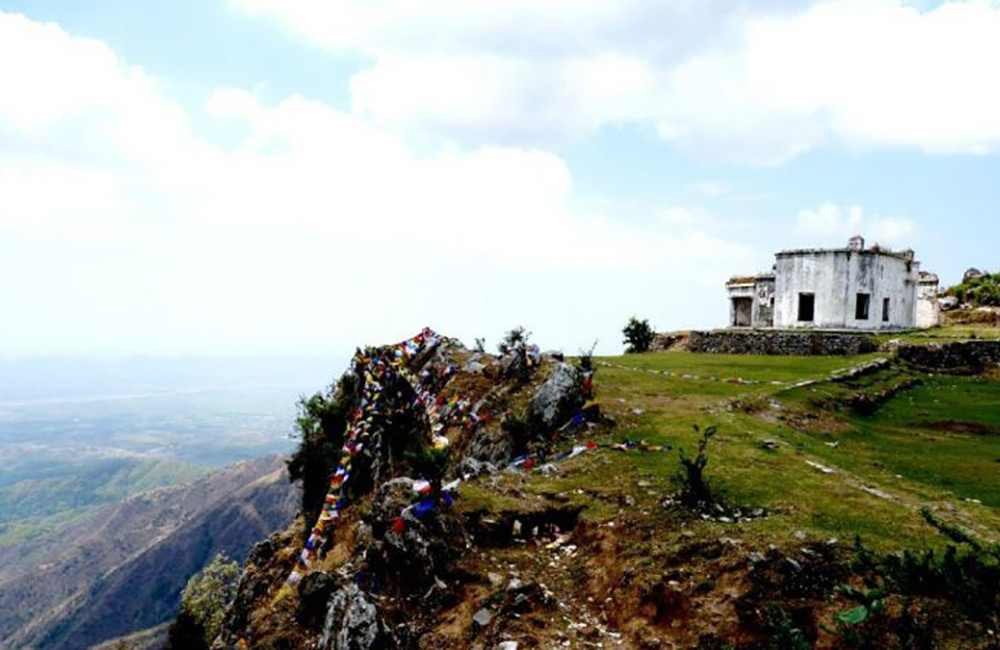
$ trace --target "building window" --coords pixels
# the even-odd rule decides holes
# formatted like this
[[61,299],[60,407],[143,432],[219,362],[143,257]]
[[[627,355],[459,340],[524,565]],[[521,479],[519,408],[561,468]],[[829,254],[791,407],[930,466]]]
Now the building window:
[[890,322],[890,298],[884,298],[883,300],[882,321],[885,322]]
[[798,322],[814,322],[815,300],[815,296],[811,293],[799,293],[798,318]]
[[870,302],[870,294],[864,293],[857,294],[856,309],[856,314],[855,316],[856,320],[869,320]]

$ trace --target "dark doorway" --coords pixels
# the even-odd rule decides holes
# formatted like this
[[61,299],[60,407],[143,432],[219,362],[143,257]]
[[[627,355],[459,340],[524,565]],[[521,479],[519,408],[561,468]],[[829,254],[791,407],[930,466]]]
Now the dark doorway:
[[733,298],[733,320],[732,325],[736,327],[750,327],[752,323],[752,298]]
[[798,316],[798,322],[813,322],[815,315],[815,296],[811,293],[799,293]]
[[882,322],[890,322],[890,298],[884,298],[883,301]]
[[857,293],[856,310],[856,314],[855,316],[856,320],[869,320],[870,304],[870,294],[864,293]]

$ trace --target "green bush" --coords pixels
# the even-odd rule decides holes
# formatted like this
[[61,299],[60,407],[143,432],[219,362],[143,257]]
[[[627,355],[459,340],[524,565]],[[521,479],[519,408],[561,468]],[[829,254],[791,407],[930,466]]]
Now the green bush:
[[632,316],[622,331],[625,338],[623,342],[627,347],[626,353],[640,353],[647,352],[650,348],[655,336],[655,332],[647,319],[639,320],[636,316]]
[[317,393],[309,397],[301,397],[298,406],[299,414],[296,420],[296,427],[299,440],[298,446],[287,461],[291,481],[302,483],[302,509],[310,521],[318,516],[329,488],[329,477],[339,460],[351,411],[354,406],[358,380],[354,374],[345,374],[340,380],[336,389],[331,395]]
[[951,287],[946,293],[954,297],[962,303],[968,303],[976,307],[983,306],[1000,306],[1000,273],[988,274],[980,278],[974,278]]
[[220,553],[201,572],[190,578],[182,594],[180,611],[178,617],[170,628],[168,648],[172,650],[195,650],[201,648],[208,648],[220,631],[226,609],[235,597],[240,573],[239,565],[234,561],[230,561],[224,553]]
[[937,520],[929,510],[924,509],[922,513],[926,521],[953,542],[946,547],[943,553],[930,549],[919,552],[905,551],[901,554],[875,555],[862,544],[860,538],[856,539],[854,569],[864,575],[867,586],[887,594],[896,594],[906,597],[941,598],[951,603],[971,619],[995,626],[1000,620],[1000,545],[983,546],[962,531]]
[[538,419],[527,416],[508,415],[501,422],[501,430],[508,435],[512,443],[514,456],[519,456],[531,450],[538,443],[544,441],[545,435],[545,427]]
[[508,331],[497,345],[498,352],[504,356],[522,351],[528,346],[531,333],[521,326],[518,326]]

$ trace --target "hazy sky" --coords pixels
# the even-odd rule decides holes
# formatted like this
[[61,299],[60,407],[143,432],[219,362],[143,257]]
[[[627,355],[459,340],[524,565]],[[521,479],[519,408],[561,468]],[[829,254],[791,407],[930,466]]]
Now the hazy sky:
[[857,231],[885,245],[913,246],[926,266],[953,282],[967,266],[997,267],[1000,124],[1000,3],[990,0],[941,3],[865,0],[742,2],[731,0],[125,0],[95,1],[0,1],[0,357],[39,355],[307,354],[346,355],[356,344],[396,341],[426,325],[468,341],[525,324],[543,346],[575,351],[599,338],[602,351],[619,350],[621,326],[635,312],[663,329],[723,325],[728,313],[722,283],[730,275],[767,269],[779,247],[840,244]]

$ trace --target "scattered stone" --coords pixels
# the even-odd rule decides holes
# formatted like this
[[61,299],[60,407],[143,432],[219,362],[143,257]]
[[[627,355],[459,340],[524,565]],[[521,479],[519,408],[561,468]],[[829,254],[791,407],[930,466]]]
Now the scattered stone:
[[811,467],[825,474],[833,474],[837,471],[834,469],[817,462],[809,460],[806,460],[805,463]]
[[765,450],[776,450],[779,448],[779,444],[776,441],[768,439],[768,440],[763,441],[762,446]]
[[805,532],[801,530],[797,530],[794,534],[794,537],[799,540],[805,540],[806,536]]
[[497,650],[518,650],[518,643],[515,641],[504,641],[497,645]]
[[473,618],[474,622],[481,627],[487,626],[492,618],[490,613],[487,609],[483,608],[476,612]]
[[507,591],[515,591],[521,588],[523,585],[522,581],[517,578],[513,578],[508,584],[506,588]]
[[877,488],[865,485],[863,485],[859,488],[863,491],[871,495],[882,499],[889,500],[894,500],[893,496]]

